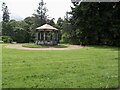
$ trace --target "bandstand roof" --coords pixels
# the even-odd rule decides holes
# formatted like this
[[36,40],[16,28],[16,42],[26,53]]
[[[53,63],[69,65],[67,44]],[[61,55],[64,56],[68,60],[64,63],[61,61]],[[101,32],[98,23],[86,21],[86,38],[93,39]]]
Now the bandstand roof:
[[35,29],[42,30],[58,30],[58,29],[48,24],[45,24],[41,26]]

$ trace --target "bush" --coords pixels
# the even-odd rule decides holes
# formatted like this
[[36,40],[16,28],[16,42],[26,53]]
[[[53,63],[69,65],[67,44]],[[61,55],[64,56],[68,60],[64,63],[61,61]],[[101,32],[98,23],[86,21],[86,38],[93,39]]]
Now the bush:
[[5,43],[12,43],[13,41],[11,37],[9,36],[2,36],[2,41]]

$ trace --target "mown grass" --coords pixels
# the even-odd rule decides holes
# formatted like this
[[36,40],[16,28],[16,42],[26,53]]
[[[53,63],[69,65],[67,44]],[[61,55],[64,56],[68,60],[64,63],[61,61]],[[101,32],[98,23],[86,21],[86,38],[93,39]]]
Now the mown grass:
[[31,43],[27,43],[22,45],[23,47],[32,48],[49,48],[49,46],[42,45],[38,45]]
[[107,48],[97,47],[88,47],[77,50],[55,51],[34,51],[20,50],[3,48],[3,80],[2,84],[3,88],[117,88],[118,86],[118,52],[117,48],[113,48],[105,47]]
[[2,44],[0,44],[0,84],[1,82],[0,86],[0,90],[2,88],[2,84],[1,86],[2,82]]

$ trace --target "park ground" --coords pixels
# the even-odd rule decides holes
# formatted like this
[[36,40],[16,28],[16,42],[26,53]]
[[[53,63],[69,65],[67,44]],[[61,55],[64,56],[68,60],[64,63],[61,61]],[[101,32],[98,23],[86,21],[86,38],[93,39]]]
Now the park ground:
[[2,87],[5,88],[117,88],[118,86],[118,50],[116,47],[100,46],[86,46],[86,47],[74,50],[43,50],[45,51],[37,50],[38,51],[32,50],[19,50],[15,49],[7,48],[3,44],[2,53]]

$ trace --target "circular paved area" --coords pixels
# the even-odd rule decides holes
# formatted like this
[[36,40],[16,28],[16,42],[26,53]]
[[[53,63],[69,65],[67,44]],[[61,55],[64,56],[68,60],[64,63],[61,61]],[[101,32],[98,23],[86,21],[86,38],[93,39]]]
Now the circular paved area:
[[73,50],[83,48],[82,46],[78,45],[70,45],[66,48],[56,48],[52,47],[46,48],[30,48],[22,47],[22,44],[11,44],[4,47],[9,48],[22,50]]

